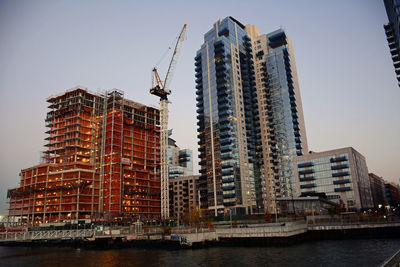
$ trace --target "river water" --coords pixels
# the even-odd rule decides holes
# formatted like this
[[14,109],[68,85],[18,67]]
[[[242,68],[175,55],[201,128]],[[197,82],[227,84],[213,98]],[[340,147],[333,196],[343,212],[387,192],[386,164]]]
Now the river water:
[[228,267],[235,266],[366,266],[378,266],[400,249],[400,239],[365,239],[361,240],[329,240],[308,242],[287,246],[245,247],[216,247],[196,249],[142,249],[134,248],[112,249],[91,249],[63,247],[0,247],[0,266],[30,266],[53,267],[70,266],[74,267],[97,266],[218,266]]

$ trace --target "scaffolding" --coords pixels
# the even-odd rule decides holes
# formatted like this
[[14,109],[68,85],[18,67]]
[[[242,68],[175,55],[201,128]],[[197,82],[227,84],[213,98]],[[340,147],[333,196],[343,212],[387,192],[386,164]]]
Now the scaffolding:
[[[106,218],[110,220],[125,215],[156,219],[160,217],[160,174],[157,168],[160,162],[159,131],[159,110],[123,99],[123,92],[114,89],[105,95],[95,94],[81,88],[76,88],[60,95],[48,98],[50,112],[46,116],[47,149],[44,153],[44,163],[20,171],[20,187],[8,190],[9,205],[9,215],[19,216],[21,221],[29,225],[70,220]],[[137,194],[131,194],[136,190]]]

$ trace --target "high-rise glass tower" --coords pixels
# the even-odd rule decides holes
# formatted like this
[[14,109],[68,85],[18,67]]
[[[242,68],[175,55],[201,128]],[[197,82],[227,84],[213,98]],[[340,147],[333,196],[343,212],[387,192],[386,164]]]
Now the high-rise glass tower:
[[387,39],[395,70],[397,82],[400,87],[400,0],[384,0],[384,2],[389,22],[384,25],[385,32],[387,37]]
[[256,27],[252,25],[247,25],[246,29],[253,41],[259,115],[259,120],[261,127],[262,155],[263,160],[260,172],[261,185],[258,189],[259,202],[263,203],[264,211],[275,212],[275,198],[296,196],[300,194],[296,190],[296,186],[293,158],[307,153],[308,149],[302,105],[292,44],[290,39],[282,28],[268,34],[259,35]]
[[230,210],[236,213],[260,213],[266,210],[273,211],[273,204],[271,200],[277,196],[291,196],[294,192],[293,156],[300,155],[307,149],[301,103],[294,60],[290,43],[283,30],[279,30],[268,35],[259,36],[256,26],[245,26],[230,16],[216,22],[211,30],[205,34],[203,43],[195,58],[196,84],[200,162],[200,173],[199,184],[201,209],[208,209],[210,215],[218,215]]

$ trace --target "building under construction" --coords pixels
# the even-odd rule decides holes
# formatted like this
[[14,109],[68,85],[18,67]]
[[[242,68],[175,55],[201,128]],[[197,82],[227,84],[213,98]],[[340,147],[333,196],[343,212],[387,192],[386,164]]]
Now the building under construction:
[[42,163],[33,167],[21,170],[19,187],[8,190],[9,205],[9,215],[18,217],[29,225],[36,225],[40,223],[59,222],[86,219],[104,219],[108,221],[118,218],[124,218],[147,220],[160,218],[160,141],[159,110],[125,99],[123,92],[115,89],[103,94],[93,93],[83,88],[78,87],[47,99],[49,111],[46,118],[47,149],[44,153]]

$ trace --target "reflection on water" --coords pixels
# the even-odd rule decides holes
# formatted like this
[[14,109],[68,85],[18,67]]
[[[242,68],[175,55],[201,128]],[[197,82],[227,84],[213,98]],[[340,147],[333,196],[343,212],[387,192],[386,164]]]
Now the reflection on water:
[[317,241],[282,247],[217,247],[201,249],[188,249],[174,250],[125,248],[123,249],[93,250],[69,248],[35,247],[0,247],[0,266],[54,266],[58,267],[65,266],[81,267],[88,266],[222,266],[226,267],[235,266],[377,266],[400,249],[400,239],[370,239],[366,240],[339,240]]

